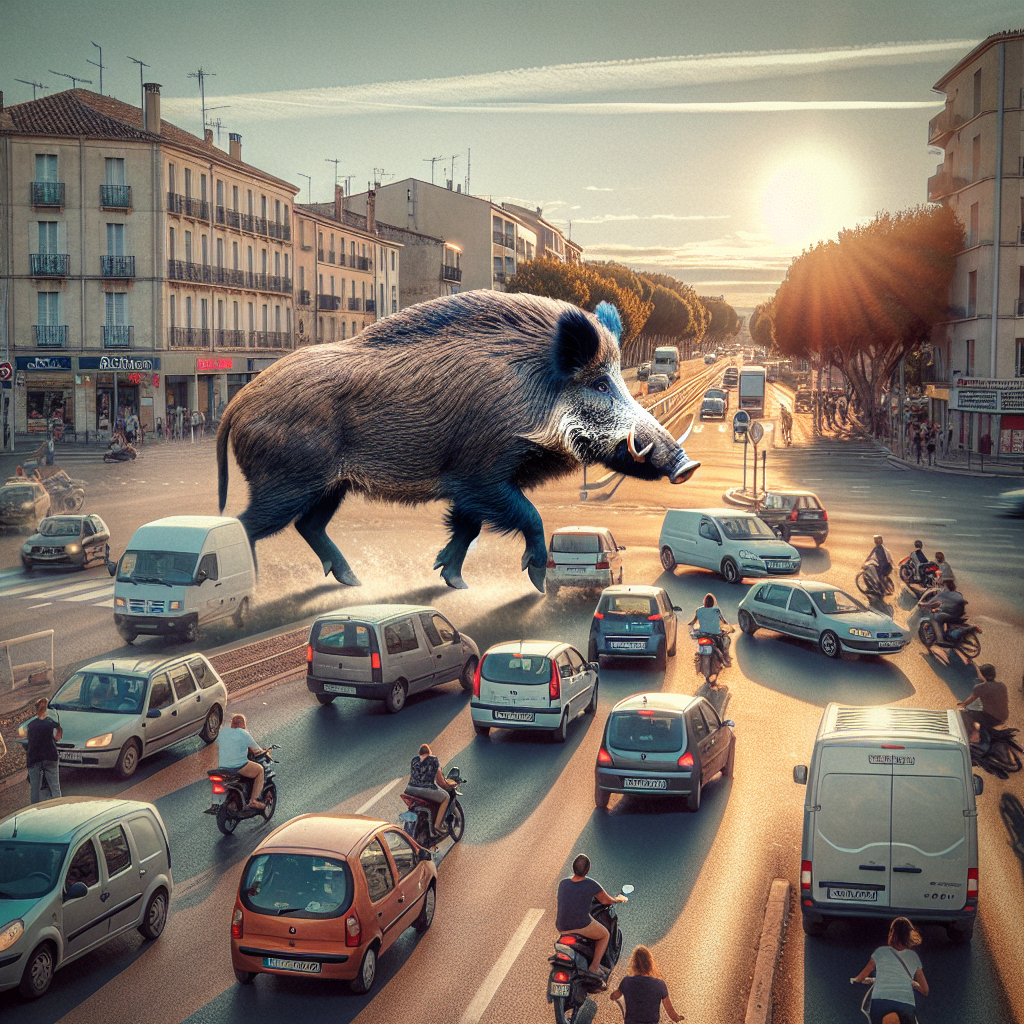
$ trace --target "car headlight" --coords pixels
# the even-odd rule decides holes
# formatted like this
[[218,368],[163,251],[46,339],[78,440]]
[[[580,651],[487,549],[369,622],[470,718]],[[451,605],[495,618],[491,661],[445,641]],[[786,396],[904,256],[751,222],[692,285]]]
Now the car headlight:
[[24,511],[30,511],[34,509],[34,504],[31,502],[26,502],[21,505],[21,509]]
[[848,632],[852,635],[867,638],[871,638],[872,634],[870,631],[866,631],[861,629],[854,628],[850,628]]
[[78,553],[80,549],[80,545],[77,543],[71,543],[66,546],[66,552],[70,554]]
[[745,549],[741,549],[738,553],[741,558],[745,558],[753,560],[759,560],[760,556],[753,552]]
[[30,553],[32,546],[30,542],[25,542],[22,547],[22,551],[26,553]]
[[170,610],[174,611],[181,610],[182,605],[182,601],[171,601],[169,605]]
[[115,597],[115,607],[122,608],[126,607],[126,602],[125,598],[121,597]]
[[97,748],[109,746],[113,738],[112,731],[98,736],[94,737],[86,741],[85,746],[87,748]]
[[24,925],[22,920],[18,919],[11,922],[5,926],[0,931],[0,952],[10,948],[20,938],[24,931]]

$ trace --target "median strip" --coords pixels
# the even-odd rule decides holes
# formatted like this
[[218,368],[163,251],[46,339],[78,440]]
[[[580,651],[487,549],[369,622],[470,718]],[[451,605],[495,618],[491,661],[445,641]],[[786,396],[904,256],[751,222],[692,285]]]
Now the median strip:
[[753,979],[743,1024],[767,1024],[771,1020],[773,984],[788,917],[791,888],[788,879],[776,878],[772,883],[769,894],[758,949]]

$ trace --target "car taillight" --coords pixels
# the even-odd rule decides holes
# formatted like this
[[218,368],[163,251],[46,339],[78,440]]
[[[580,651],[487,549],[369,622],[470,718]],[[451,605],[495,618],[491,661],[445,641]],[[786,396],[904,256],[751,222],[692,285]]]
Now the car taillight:
[[610,567],[607,554],[603,552],[599,555],[599,559],[594,567],[599,570],[608,570]]
[[825,521],[829,520],[828,519],[827,510],[822,509],[822,519]]
[[226,794],[226,789],[224,785],[224,778],[220,776],[211,776],[212,790],[213,794]]
[[790,521],[796,522],[798,518],[798,512],[796,508],[794,508],[791,513],[790,517]]
[[345,944],[348,947],[358,947],[361,943],[361,927],[358,916],[352,912],[347,918],[345,923],[346,927]]
[[554,981],[562,983],[569,981],[569,975],[565,972],[559,971],[554,973]]
[[967,894],[967,899],[978,899],[979,880],[978,869],[972,868],[968,871]]
[[236,908],[232,916],[231,929],[231,936],[235,939],[239,939],[243,937],[243,912],[241,908]]
[[311,675],[313,671],[313,659],[314,653],[312,645],[307,645],[306,651],[307,673]]
[[598,764],[610,765],[613,763],[610,755],[606,749],[602,747],[599,750],[597,757]]
[[371,655],[371,678],[372,682],[379,683],[383,681],[381,666],[381,661],[379,653],[375,651]]
[[545,566],[550,569],[557,567],[554,558],[550,555]]
[[604,613],[599,612],[595,612],[594,617],[594,619],[601,620],[603,620],[604,616]]
[[480,697],[481,685],[481,681],[482,659],[477,665],[474,675],[473,684],[473,697]]
[[661,613],[656,613],[648,616],[648,621],[657,621],[662,620],[663,617]]
[[549,695],[551,700],[556,700],[560,699],[560,680],[558,664],[552,661],[552,674],[549,686]]
[[801,871],[800,884],[802,890],[810,891],[811,887],[811,878],[812,862],[804,859],[801,863]]
[[681,767],[692,767],[694,763],[693,755],[689,752],[685,752],[677,761],[677,765]]

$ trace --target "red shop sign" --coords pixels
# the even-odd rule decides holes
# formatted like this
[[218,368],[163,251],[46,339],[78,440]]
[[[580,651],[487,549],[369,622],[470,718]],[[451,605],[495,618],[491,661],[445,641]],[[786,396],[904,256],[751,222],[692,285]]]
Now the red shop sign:
[[196,365],[197,372],[211,372],[232,370],[233,366],[233,358],[197,358]]

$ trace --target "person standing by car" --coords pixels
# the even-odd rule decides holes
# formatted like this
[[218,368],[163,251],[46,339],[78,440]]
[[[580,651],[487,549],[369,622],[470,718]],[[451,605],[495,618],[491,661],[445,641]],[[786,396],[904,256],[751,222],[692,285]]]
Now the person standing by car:
[[41,801],[40,792],[43,786],[47,788],[52,799],[61,797],[59,778],[59,761],[56,743],[62,738],[63,733],[59,723],[47,716],[48,702],[46,698],[40,697],[35,704],[36,717],[28,723],[26,731],[27,735],[27,744],[26,759],[31,790],[30,803],[35,804]]
[[422,744],[417,755],[412,759],[410,769],[410,779],[405,790],[406,794],[431,802],[435,805],[433,828],[435,833],[439,832],[451,795],[455,788],[443,775],[438,757],[434,756],[429,744]]
[[241,714],[233,714],[228,729],[220,731],[218,738],[218,757],[220,766],[235,771],[240,775],[253,780],[252,790],[249,804],[250,808],[262,810],[265,806],[261,798],[264,781],[264,767],[257,762],[249,760],[249,754],[260,754],[264,753],[247,730],[246,717]]
[[631,956],[626,975],[610,995],[613,1002],[625,998],[624,1024],[658,1024],[662,1004],[671,1022],[678,1022],[684,1020],[684,1015],[676,1012],[670,999],[667,986],[662,977],[652,954],[646,946],[638,945]]
[[589,968],[590,973],[603,981],[603,977],[599,972],[601,961],[609,941],[609,931],[605,926],[590,916],[590,909],[594,899],[605,906],[627,902],[627,897],[623,895],[611,897],[597,881],[587,877],[591,866],[591,861],[586,855],[580,854],[574,859],[572,867],[573,875],[559,882],[557,893],[556,929],[561,933],[572,932],[592,940],[595,944],[594,955]]
[[870,1024],[913,1024],[916,1019],[916,992],[928,996],[929,988],[919,958],[912,948],[921,944],[921,937],[908,918],[900,917],[892,920],[886,945],[875,950],[865,967],[850,983],[870,984],[869,975],[874,971],[873,988],[871,999]]
[[[1009,718],[1008,693],[1006,685],[996,680],[996,672],[994,666],[989,663],[976,668],[979,678],[971,693],[965,700],[958,702],[969,736],[972,731],[971,724],[975,722],[988,729],[1002,725]],[[980,701],[982,707],[976,710],[969,707],[976,701]]]

